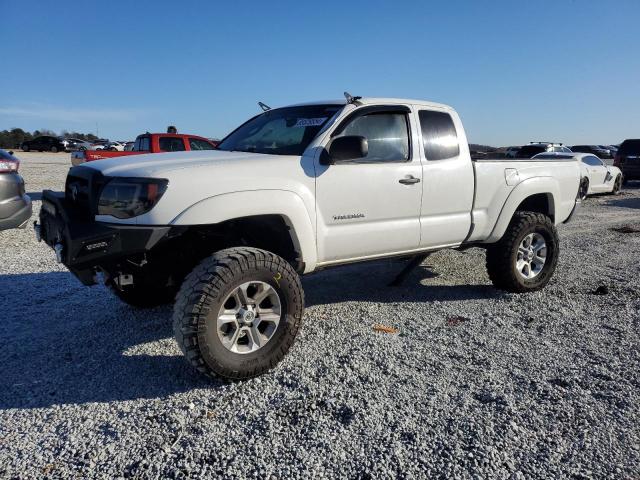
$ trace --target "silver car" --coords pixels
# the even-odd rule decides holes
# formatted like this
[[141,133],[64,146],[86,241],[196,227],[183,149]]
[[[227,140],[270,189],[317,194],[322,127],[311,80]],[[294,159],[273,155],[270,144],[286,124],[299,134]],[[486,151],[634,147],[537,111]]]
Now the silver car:
[[13,152],[0,149],[0,230],[25,227],[31,216],[32,212],[32,205],[30,197],[25,192],[25,187],[23,179],[18,173],[19,161],[13,154]]

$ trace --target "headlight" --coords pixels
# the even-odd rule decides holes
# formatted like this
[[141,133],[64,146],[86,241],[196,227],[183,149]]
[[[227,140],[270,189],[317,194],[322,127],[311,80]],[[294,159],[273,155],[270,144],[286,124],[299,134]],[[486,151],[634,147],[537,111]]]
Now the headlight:
[[144,214],[151,210],[158,202],[166,190],[169,181],[162,179],[127,178],[114,178],[107,183],[102,190],[98,203],[98,215],[110,215],[121,219],[130,218]]

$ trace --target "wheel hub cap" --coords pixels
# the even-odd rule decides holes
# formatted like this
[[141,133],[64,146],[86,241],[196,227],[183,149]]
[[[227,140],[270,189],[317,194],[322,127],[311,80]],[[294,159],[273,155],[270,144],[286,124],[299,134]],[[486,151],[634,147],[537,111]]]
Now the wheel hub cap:
[[264,346],[273,336],[280,322],[282,311],[280,299],[275,289],[267,283],[258,281],[251,281],[242,284],[234,289],[227,297],[219,310],[217,320],[217,334],[219,339],[224,347],[234,353],[245,354],[255,352]]
[[516,269],[520,276],[528,280],[533,279],[541,273],[546,263],[547,253],[547,247],[544,237],[538,233],[530,233],[524,237],[519,246],[516,256]]

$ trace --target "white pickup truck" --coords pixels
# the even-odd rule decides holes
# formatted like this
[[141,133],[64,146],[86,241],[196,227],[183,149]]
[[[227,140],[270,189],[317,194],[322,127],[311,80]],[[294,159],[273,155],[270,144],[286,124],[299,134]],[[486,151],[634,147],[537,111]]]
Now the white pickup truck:
[[415,257],[444,248],[485,247],[489,277],[497,288],[512,292],[530,292],[548,284],[560,256],[556,226],[569,220],[577,206],[580,168],[575,159],[513,160],[471,160],[463,126],[454,109],[426,101],[347,97],[347,101],[310,103],[269,110],[253,117],[230,134],[213,151],[169,153],[103,160],[70,169],[64,192],[45,191],[36,234],[55,250],[57,256],[85,285],[93,285],[100,278],[124,301],[137,307],[175,300],[174,329],[177,342],[187,358],[200,372],[232,378],[249,378],[276,366],[291,347],[303,317],[304,297],[299,275],[338,265],[388,257]]

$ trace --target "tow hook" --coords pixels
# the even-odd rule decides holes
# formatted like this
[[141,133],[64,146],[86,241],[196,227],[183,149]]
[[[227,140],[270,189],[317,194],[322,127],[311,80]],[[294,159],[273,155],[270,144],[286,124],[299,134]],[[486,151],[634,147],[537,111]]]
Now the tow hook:
[[64,248],[62,244],[58,243],[57,242],[54,246],[55,253],[56,257],[57,263],[62,263],[63,261],[62,253]]
[[38,223],[37,221],[34,221],[33,227],[37,241],[40,242],[42,241],[41,232],[41,227]]

